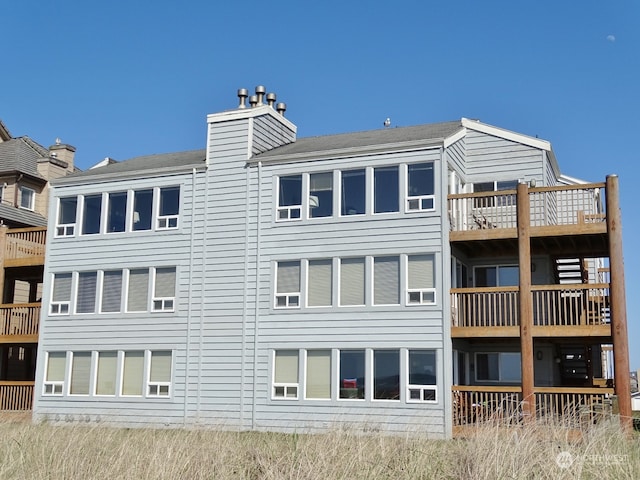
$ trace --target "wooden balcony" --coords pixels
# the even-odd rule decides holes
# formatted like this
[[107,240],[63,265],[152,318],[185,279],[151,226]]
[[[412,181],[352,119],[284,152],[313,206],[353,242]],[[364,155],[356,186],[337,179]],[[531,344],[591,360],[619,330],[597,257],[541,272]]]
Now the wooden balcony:
[[0,381],[0,411],[28,411],[32,409],[33,400],[34,382],[32,381]]
[[18,304],[0,304],[0,342],[21,343],[35,343],[38,341],[39,327],[39,323],[41,308],[41,303]]
[[[570,285],[546,285],[532,286],[533,320],[532,336],[537,337],[611,337],[609,309],[609,284],[572,284]],[[469,288],[451,289],[451,311],[452,325],[451,334],[453,338],[490,337],[518,337],[520,332],[518,287],[491,287],[489,288]]]
[[[452,386],[452,392],[454,433],[461,433],[465,427],[487,424],[517,425],[524,421],[524,410],[522,406],[522,391],[520,386]],[[612,388],[535,387],[534,391],[536,406],[536,419],[548,421],[574,428],[593,423],[605,416],[611,414],[612,408],[611,396],[615,393]]]
[[605,183],[551,187],[527,188],[527,198],[523,200],[518,198],[517,190],[511,190],[448,195],[448,212],[450,227],[450,241],[457,243],[457,246],[472,255],[485,255],[508,249],[515,249],[517,242],[517,203],[524,200],[528,203],[530,211],[529,235],[532,241],[532,253],[562,254],[568,251],[576,254],[589,252],[595,256],[606,256],[608,244],[606,218],[603,205],[605,190]]
[[27,228],[10,229],[6,231],[5,240],[4,253],[3,257],[4,267],[12,267],[44,265],[46,234],[46,227],[31,227]]

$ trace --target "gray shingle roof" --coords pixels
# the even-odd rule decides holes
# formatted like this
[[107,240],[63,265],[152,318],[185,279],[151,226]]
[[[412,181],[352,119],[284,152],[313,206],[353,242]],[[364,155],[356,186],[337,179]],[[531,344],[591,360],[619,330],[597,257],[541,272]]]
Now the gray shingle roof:
[[439,123],[406,127],[389,128],[359,132],[331,135],[302,138],[293,143],[267,151],[254,157],[257,160],[266,159],[276,156],[306,154],[316,152],[330,152],[334,150],[342,150],[363,147],[369,147],[410,142],[425,141],[425,142],[443,140],[462,128],[460,121],[452,121]]
[[0,143],[0,173],[17,171],[38,178],[45,180],[38,172],[37,167],[37,160],[43,158],[48,158],[49,154],[48,150],[38,144],[26,136],[11,139]]
[[38,213],[4,204],[0,204],[0,221],[6,225],[14,227],[43,226],[47,226],[47,219]]

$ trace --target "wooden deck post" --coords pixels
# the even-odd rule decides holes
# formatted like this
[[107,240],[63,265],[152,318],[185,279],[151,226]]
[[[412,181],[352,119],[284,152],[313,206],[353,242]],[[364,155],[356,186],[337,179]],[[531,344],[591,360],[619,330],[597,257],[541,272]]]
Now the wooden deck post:
[[623,250],[622,245],[622,230],[621,215],[619,203],[619,188],[617,175],[609,175],[606,179],[606,208],[607,228],[609,239],[610,287],[610,312],[613,348],[615,393],[618,399],[621,424],[624,429],[630,432],[633,426],[630,390],[630,375],[628,341],[625,288]]
[[530,203],[527,183],[519,183],[517,187],[517,219],[519,266],[519,311],[520,327],[522,392],[524,421],[535,421],[534,369],[532,332],[533,328],[533,307],[531,289],[531,266],[530,243]]
[[0,225],[0,304],[4,302],[4,291],[5,269],[6,246],[7,238],[7,234],[8,228],[4,225]]

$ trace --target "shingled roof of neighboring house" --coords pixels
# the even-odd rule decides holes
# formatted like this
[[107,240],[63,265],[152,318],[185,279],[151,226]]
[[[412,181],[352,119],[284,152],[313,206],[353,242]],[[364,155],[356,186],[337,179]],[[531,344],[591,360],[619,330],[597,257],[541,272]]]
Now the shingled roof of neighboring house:
[[49,157],[49,151],[29,138],[25,136],[23,137],[13,138],[0,143],[0,173],[16,171],[39,179],[46,180],[38,173],[37,166],[38,159]]
[[0,220],[6,224],[13,227],[22,227],[35,226],[33,227],[47,226],[47,219],[38,213],[31,211],[4,204],[0,204]]

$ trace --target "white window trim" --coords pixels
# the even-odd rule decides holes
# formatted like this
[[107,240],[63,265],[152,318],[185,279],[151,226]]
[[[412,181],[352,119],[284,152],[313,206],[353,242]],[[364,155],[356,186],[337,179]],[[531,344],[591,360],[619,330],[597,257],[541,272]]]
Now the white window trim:
[[[402,365],[402,350],[399,348],[383,348],[375,347],[371,349],[370,360],[371,369],[370,380],[371,402],[374,403],[397,403],[402,401],[401,395],[402,395]],[[396,399],[375,398],[375,351],[398,351],[398,398]]]
[[[177,230],[180,226],[180,213],[182,205],[182,200],[183,190],[180,184],[176,185],[172,184],[154,188],[153,214],[155,230],[159,231],[170,230]],[[178,214],[170,215],[160,215],[160,202],[162,189],[166,189],[169,188],[179,188],[178,210]],[[175,225],[171,225],[171,220],[175,220]]]
[[[438,388],[438,373],[437,375],[439,356],[436,349],[422,348],[406,348],[402,356],[405,365],[406,365],[404,382],[406,386],[405,392],[406,396],[406,403],[411,404],[435,404],[439,403]],[[436,367],[436,383],[432,385],[409,384],[409,353],[413,350],[421,350],[434,351],[436,362],[435,369]],[[434,400],[424,400],[424,391],[434,391]],[[420,395],[420,399],[411,399],[411,392],[419,389]]]
[[[373,211],[369,204],[371,203],[369,197],[372,189],[369,184],[369,178],[373,175],[369,174],[370,168],[363,167],[365,168],[348,168],[338,169],[337,183],[335,188],[337,192],[338,201],[336,204],[336,211],[334,217],[343,218],[360,218],[367,215],[368,212]],[[345,215],[342,214],[343,201],[342,188],[342,176],[344,172],[354,171],[355,170],[364,170],[365,174],[365,212],[357,214]]]
[[[60,274],[71,273],[71,281],[70,296],[69,300],[65,301],[50,301],[49,312],[49,316],[67,316],[71,314],[71,301],[74,297],[75,287],[75,274],[72,272],[57,272]],[[51,274],[51,275],[51,290],[50,294],[53,298],[53,291],[55,284],[56,273]],[[62,310],[66,307],[66,311]]]
[[[45,380],[43,381],[43,385],[42,396],[63,396],[65,387],[65,380],[59,381],[50,381],[46,380],[49,362],[49,358],[50,352],[46,351],[46,355],[44,373]],[[68,354],[66,354],[65,363],[65,374],[64,378],[66,379],[68,374],[67,370],[68,366]],[[50,389],[50,391],[46,390]]]
[[[171,265],[171,266],[150,267],[151,285],[150,284],[151,292],[150,290],[151,301],[151,312],[158,313],[163,312],[168,313],[175,312],[176,297],[175,293],[177,289],[178,275],[178,271],[176,266]],[[174,297],[155,297],[156,277],[158,267],[159,268],[175,268]],[[160,307],[156,309],[156,303],[159,303]]]
[[[371,377],[373,369],[372,353],[372,349],[368,348],[339,348],[337,351],[337,360],[336,377],[334,382],[336,389],[337,402],[362,402],[366,401],[372,397],[372,388],[373,382]],[[365,394],[363,398],[342,398],[340,395],[340,390],[342,389],[340,376],[341,358],[341,352],[351,350],[363,350],[365,358],[364,375]]]
[[[275,262],[273,282],[274,288],[274,303],[273,308],[278,310],[295,309],[300,309],[302,301],[302,291],[292,292],[284,292],[278,293],[278,271],[280,262],[288,262],[289,260],[279,260]],[[290,260],[291,261],[298,261],[300,265],[300,278],[299,280],[301,291],[304,287],[302,283],[304,277],[303,272],[306,262],[302,260]],[[278,305],[278,299],[284,299],[284,305]]]
[[[435,288],[424,288],[422,289],[407,289],[406,306],[432,305],[436,305],[437,303],[436,299],[437,289]],[[411,300],[411,293],[420,293],[420,301],[415,302]],[[433,294],[433,300],[428,299]]]
[[[173,350],[145,350],[145,385],[144,396],[147,398],[169,398],[172,396],[173,370],[174,354]],[[171,361],[170,380],[166,382],[154,382],[150,381],[152,356],[155,351],[167,351],[171,353]],[[164,386],[166,389],[166,393],[162,391]],[[154,394],[151,390],[155,390]]]
[[[404,165],[405,179],[404,185],[405,199],[405,213],[434,212],[436,208],[435,181],[436,176],[435,171],[436,166],[434,161],[428,161],[424,162],[410,163]],[[418,165],[431,163],[434,174],[434,194],[430,195],[414,195],[416,196],[409,195],[409,165]],[[431,199],[432,206],[427,208],[423,207],[423,201]],[[411,208],[412,203],[418,202],[417,208]]]
[[[69,363],[69,387],[68,396],[73,397],[90,397],[95,388],[94,381],[94,352],[90,351],[82,350],[76,351],[70,351],[67,356],[67,360]],[[89,381],[89,388],[87,393],[71,393],[72,384],[73,376],[73,368],[75,360],[75,353],[90,353]]]
[[[118,372],[118,366],[120,359],[119,351],[107,350],[97,350],[92,352],[92,357],[93,363],[91,373],[92,382],[93,384],[91,390],[91,396],[102,398],[113,398],[117,396],[118,392],[118,383],[119,379]],[[116,362],[115,377],[114,394],[101,394],[97,393],[98,383],[98,367],[99,363],[100,353],[116,353]]]
[[[20,186],[20,200],[19,207],[27,210],[34,211],[35,207],[36,191],[29,187],[24,186]],[[30,197],[29,206],[24,206],[23,203],[24,195],[24,191],[30,192]]]
[[73,196],[67,197],[58,197],[57,200],[56,217],[55,238],[75,236],[75,232],[76,228],[78,211],[78,196],[75,197],[76,201],[76,218],[74,222],[65,224],[57,223],[59,218],[60,212],[60,202],[62,198],[72,198]]
[[[277,176],[275,189],[276,191],[276,198],[275,207],[276,205],[275,221],[279,223],[282,222],[295,222],[303,220],[303,214],[304,210],[303,207],[305,196],[305,185],[309,182],[304,180],[308,178],[308,174],[293,174],[286,174]],[[299,205],[279,206],[280,195],[280,181],[282,177],[296,176],[301,175],[301,202]],[[298,210],[298,217],[292,217],[292,212]],[[306,212],[305,218],[308,217],[308,212]],[[283,212],[286,215],[282,216]]]
[[[271,353],[271,366],[272,364],[271,373],[271,400],[280,401],[290,400],[289,401],[299,400],[300,396],[300,349],[293,349],[285,348],[283,349],[274,349]],[[290,350],[298,352],[298,383],[286,382],[275,382],[276,364],[276,352],[280,350]],[[283,388],[283,396],[276,395],[276,389]],[[295,389],[295,396],[287,396],[289,389]]]

